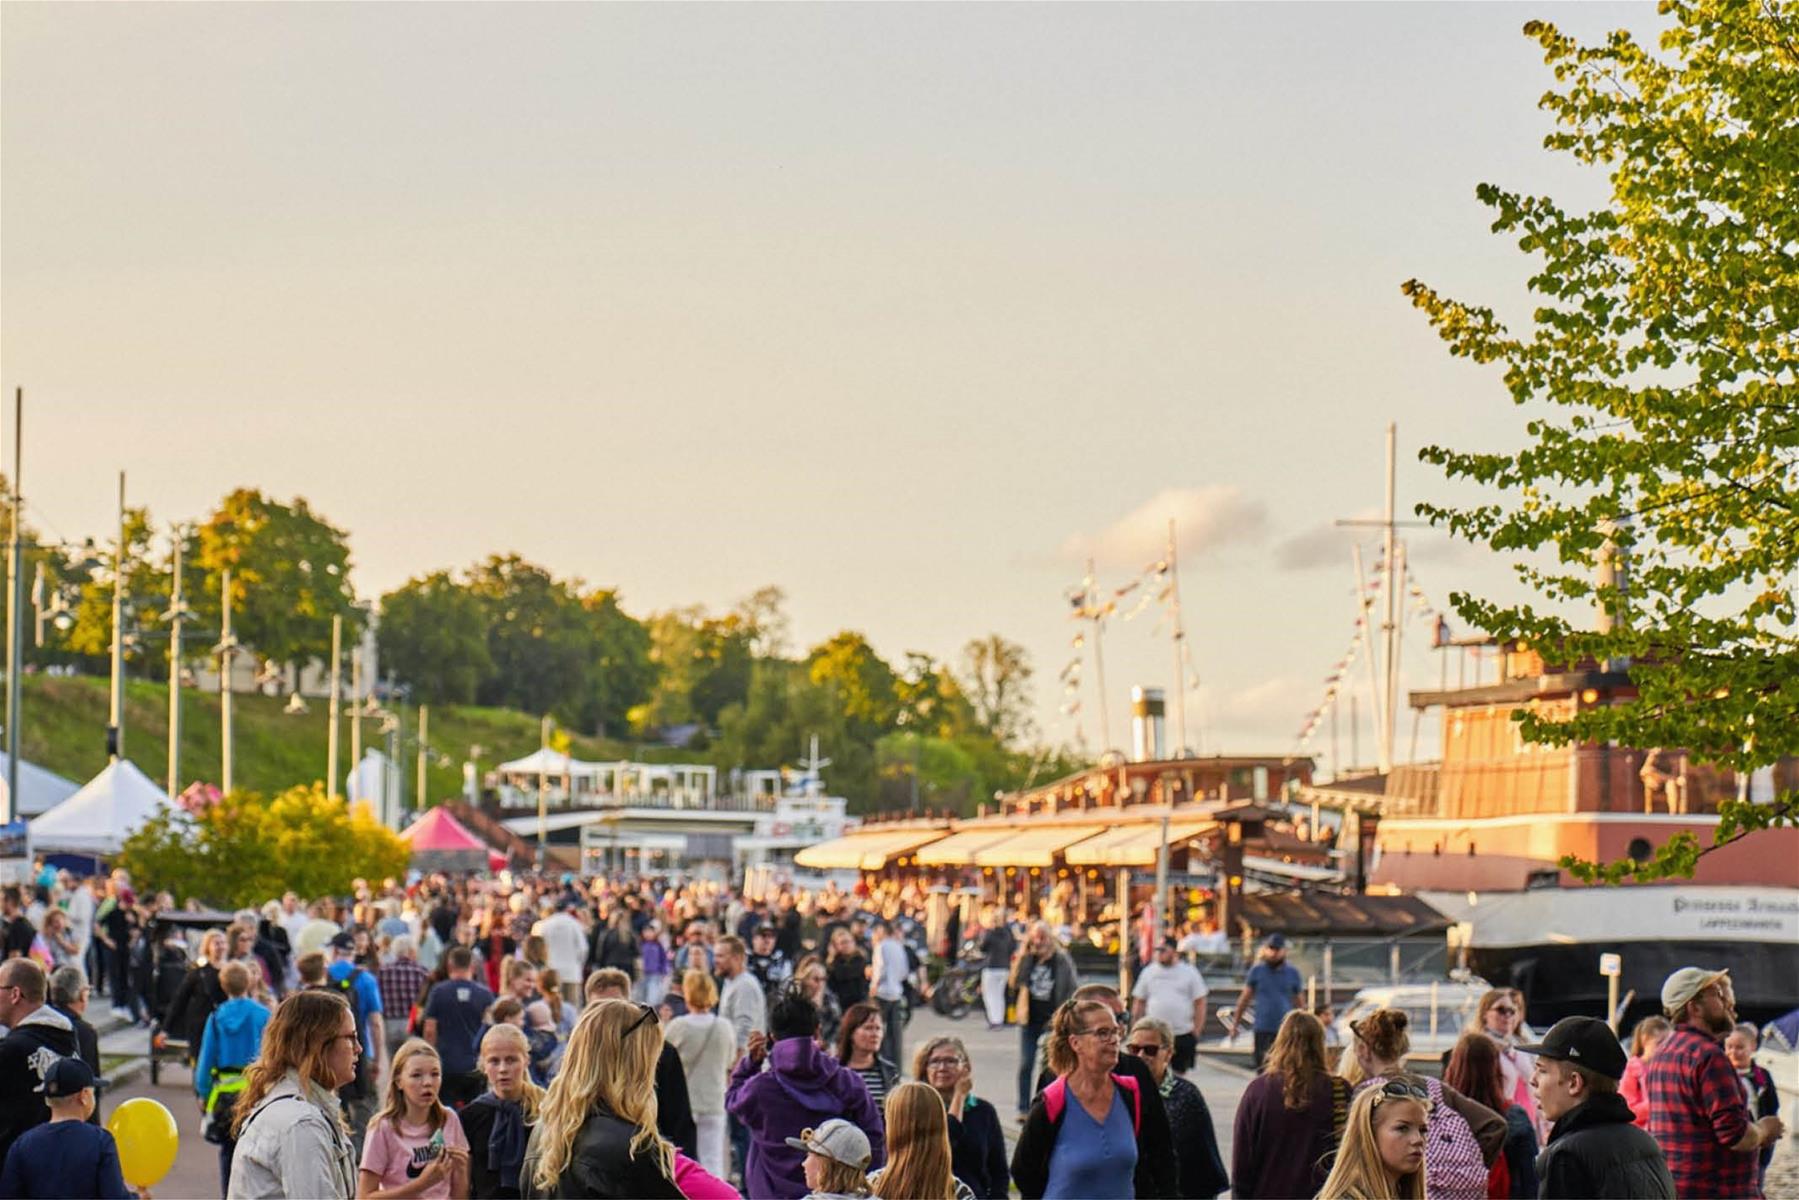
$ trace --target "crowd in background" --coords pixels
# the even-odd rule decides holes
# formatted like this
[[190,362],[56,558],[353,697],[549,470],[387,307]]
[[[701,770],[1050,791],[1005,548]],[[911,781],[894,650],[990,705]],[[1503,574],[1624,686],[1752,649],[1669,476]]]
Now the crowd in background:
[[[1781,1128],[1773,1084],[1753,1061],[1755,1029],[1736,1024],[1728,975],[1687,968],[1663,988],[1667,1018],[1643,1022],[1626,1050],[1603,1023],[1575,1017],[1522,1045],[1524,997],[1494,988],[1435,1078],[1413,1073],[1405,1013],[1383,1008],[1354,1023],[1346,1047],[1308,1010],[1279,935],[1267,939],[1230,1019],[1253,1022],[1258,1073],[1234,1113],[1228,1172],[1204,1097],[1189,1079],[1209,991],[1175,938],[1147,947],[1131,993],[1081,979],[1051,927],[988,907],[936,946],[978,964],[989,1024],[1018,1026],[1020,1061],[1012,1152],[996,1104],[973,1093],[973,1061],[960,1038],[930,1037],[906,1054],[909,1015],[928,992],[922,896],[825,890],[748,899],[717,883],[511,875],[358,884],[346,898],[273,897],[260,908],[215,915],[136,891],[123,871],[81,880],[46,868],[30,888],[1,888],[0,1194],[126,1194],[92,1101],[101,1063],[88,1007],[102,991],[117,1020],[145,1023],[192,1067],[196,1105],[227,1196],[461,1197],[582,1196],[986,1198],[1087,1197],[1448,1197],[1755,1195]],[[78,1183],[58,1175],[78,1137],[99,1176]]]

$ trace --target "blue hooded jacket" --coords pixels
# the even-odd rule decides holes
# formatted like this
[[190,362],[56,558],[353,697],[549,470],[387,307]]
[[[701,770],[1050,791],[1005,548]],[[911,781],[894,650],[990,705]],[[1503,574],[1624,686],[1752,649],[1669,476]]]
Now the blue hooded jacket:
[[206,1022],[194,1074],[194,1088],[203,1101],[211,1095],[213,1069],[240,1069],[254,1060],[259,1053],[265,1027],[270,1019],[270,1012],[259,1003],[247,997],[228,999]]

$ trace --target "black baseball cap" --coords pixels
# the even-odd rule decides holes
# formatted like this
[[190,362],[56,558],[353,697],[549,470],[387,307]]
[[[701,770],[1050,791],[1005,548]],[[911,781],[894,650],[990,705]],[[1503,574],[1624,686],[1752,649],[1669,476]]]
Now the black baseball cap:
[[1562,1019],[1552,1026],[1539,1044],[1518,1046],[1522,1051],[1553,1060],[1570,1062],[1616,1080],[1622,1080],[1628,1057],[1618,1039],[1606,1022],[1593,1017],[1573,1016]]
[[355,940],[353,935],[347,931],[339,933],[331,938],[328,944],[333,950],[351,951],[355,946]]
[[43,1094],[46,1099],[62,1099],[72,1097],[87,1088],[98,1088],[99,1084],[90,1068],[77,1057],[62,1057],[49,1065],[45,1070],[42,1084],[34,1090]]

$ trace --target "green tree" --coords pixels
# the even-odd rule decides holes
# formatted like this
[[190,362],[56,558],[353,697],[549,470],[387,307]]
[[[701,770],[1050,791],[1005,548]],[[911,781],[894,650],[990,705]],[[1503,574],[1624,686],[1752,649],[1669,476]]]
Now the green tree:
[[1032,729],[1030,683],[1034,671],[1024,647],[995,633],[970,641],[963,649],[963,688],[981,724],[1002,743],[1011,743],[1029,734]]
[[724,709],[748,698],[753,660],[751,631],[739,613],[712,619],[699,605],[659,613],[649,619],[650,659],[657,673],[656,683],[647,701],[632,711],[632,722],[640,729],[660,728],[694,722],[715,727]]
[[899,713],[899,679],[891,667],[877,654],[862,633],[843,630],[810,650],[805,661],[812,683],[835,689],[844,716],[853,732],[869,744],[894,727]]
[[478,687],[494,673],[488,645],[488,611],[476,594],[443,570],[412,580],[381,598],[379,634],[381,661],[403,683],[411,687],[413,701],[430,704],[472,704],[476,699]]
[[874,757],[871,744],[855,737],[844,714],[835,687],[814,683],[802,665],[782,660],[762,660],[754,663],[745,700],[727,706],[719,717],[720,735],[713,751],[713,761],[722,768],[796,767],[808,752],[811,737],[819,738],[820,753],[832,761],[825,774],[831,791],[846,797],[855,811],[868,811],[876,795]]
[[[1686,747],[1699,759],[1744,772],[1799,752],[1799,657],[1792,581],[1799,566],[1799,49],[1799,8],[1766,0],[1664,0],[1660,11],[1672,21],[1655,52],[1621,31],[1589,47],[1541,21],[1526,25],[1558,81],[1541,103],[1557,123],[1545,146],[1610,172],[1611,199],[1595,212],[1569,212],[1552,200],[1483,184],[1476,193],[1495,213],[1494,228],[1539,260],[1529,286],[1539,300],[1529,330],[1514,334],[1491,309],[1453,301],[1414,279],[1404,288],[1456,355],[1501,366],[1512,401],[1530,411],[1526,446],[1514,452],[1471,452],[1431,446],[1421,455],[1454,478],[1502,489],[1510,498],[1463,508],[1425,504],[1418,511],[1466,538],[1524,557],[1516,569],[1536,599],[1514,605],[1457,593],[1452,600],[1463,618],[1502,639],[1526,639],[1557,666],[1602,660],[1627,664],[1636,698],[1558,720],[1524,711],[1518,717],[1527,740]],[[1704,847],[1685,834],[1664,845],[1649,863],[1565,864],[1585,877],[1612,880],[1690,874]],[[1724,803],[1714,845],[1799,819],[1799,797],[1789,790],[1767,805]],[[1626,587],[1594,581],[1610,541],[1628,561]],[[1607,620],[1576,616],[1590,602]]]
[[513,554],[492,556],[469,572],[469,586],[486,613],[488,653],[493,669],[477,690],[480,704],[514,708],[533,713],[552,713],[572,722],[583,702],[591,653],[589,621],[575,587],[553,578],[548,571]]
[[232,569],[234,631],[238,639],[268,660],[295,669],[306,661],[329,658],[333,616],[345,617],[347,639],[361,631],[366,617],[356,604],[349,577],[351,563],[346,533],[315,514],[303,497],[285,505],[247,487],[228,494],[198,532],[198,563],[205,581],[196,599],[196,616],[207,610],[216,615],[222,570]]
[[590,591],[581,601],[589,630],[590,652],[586,676],[587,680],[579,716],[582,727],[597,735],[624,733],[631,709],[647,700],[656,682],[656,670],[650,659],[650,634],[645,625],[622,610],[615,590]]
[[175,808],[156,815],[128,839],[118,859],[141,885],[226,909],[260,904],[290,888],[305,896],[348,895],[354,880],[396,877],[403,874],[411,852],[403,841],[373,819],[366,805],[348,806],[341,800],[331,800],[317,784],[289,789],[268,802],[253,792],[235,792],[196,814]]

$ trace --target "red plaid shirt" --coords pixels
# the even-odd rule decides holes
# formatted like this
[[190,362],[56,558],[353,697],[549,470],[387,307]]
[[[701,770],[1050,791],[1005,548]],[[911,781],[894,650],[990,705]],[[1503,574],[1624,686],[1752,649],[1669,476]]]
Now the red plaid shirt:
[[389,1018],[406,1018],[431,976],[415,959],[398,959],[380,965],[376,974],[382,1001],[382,1013]]
[[1648,1130],[1662,1150],[1680,1198],[1726,1198],[1761,1197],[1757,1179],[1758,1154],[1731,1151],[1746,1134],[1751,1120],[1740,1081],[1717,1040],[1687,1024],[1678,1025],[1659,1046],[1645,1071],[1645,1089],[1649,1102]]

